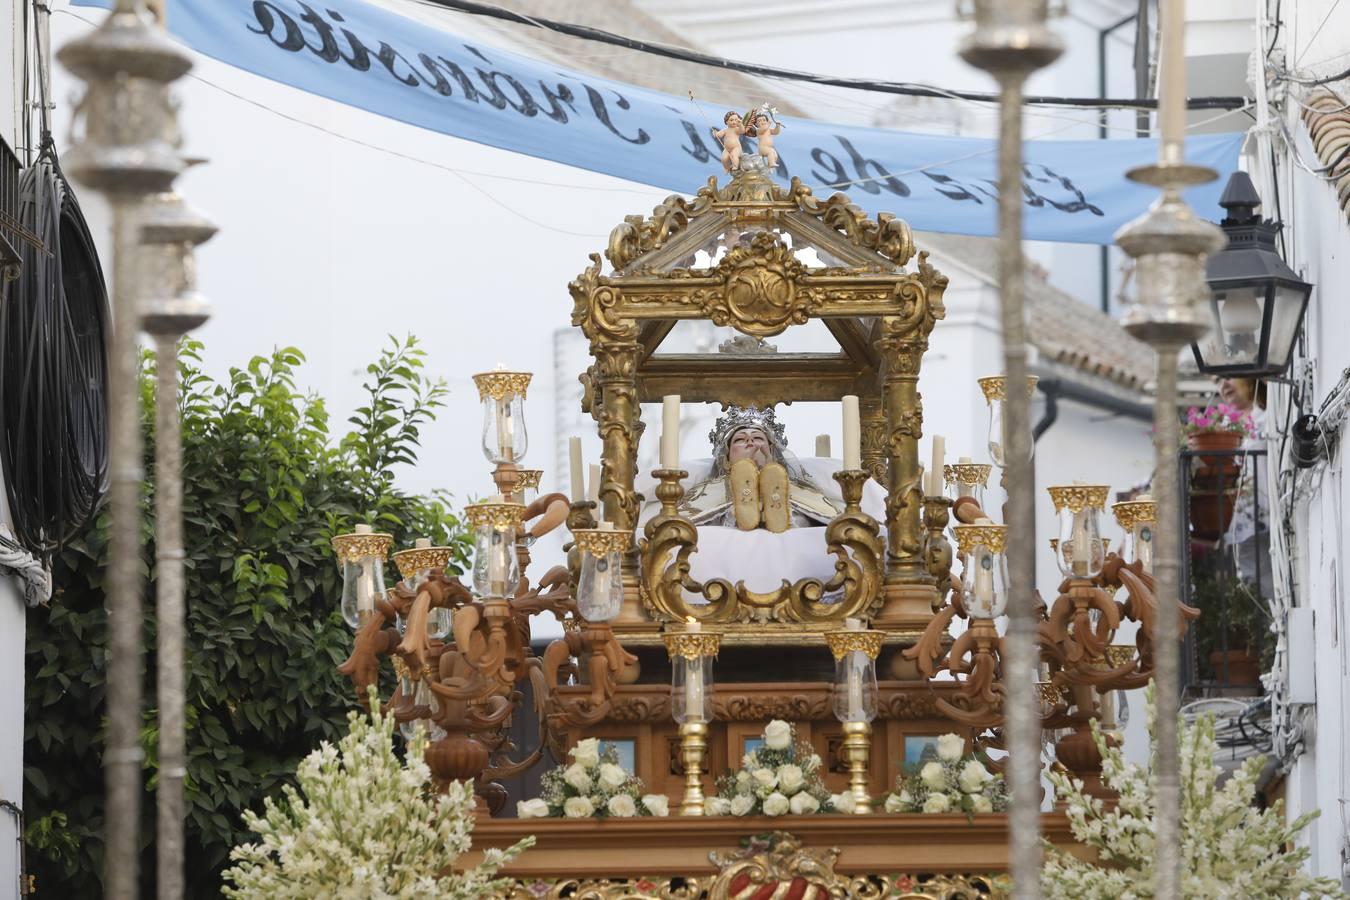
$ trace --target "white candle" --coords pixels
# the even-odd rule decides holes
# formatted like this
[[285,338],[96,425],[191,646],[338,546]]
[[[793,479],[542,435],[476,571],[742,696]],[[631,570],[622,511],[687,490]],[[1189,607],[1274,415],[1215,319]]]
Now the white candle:
[[572,502],[577,503],[581,502],[585,499],[584,490],[584,473],[581,441],[580,437],[572,436],[569,440],[570,488],[570,495]]
[[665,395],[663,399],[662,433],[660,447],[660,466],[665,469],[675,469],[679,468],[680,422],[680,408],[681,400],[679,395]]
[[593,464],[589,466],[589,474],[590,478],[587,499],[592,502],[598,502],[600,492],[602,469],[600,465]]
[[975,566],[974,588],[975,600],[975,609],[971,612],[984,617],[992,616],[994,604],[993,574],[992,566],[987,568],[981,564],[983,560],[991,555],[988,550],[982,548],[975,553],[971,564]]
[[[685,688],[685,711],[687,720],[700,722],[704,721],[704,699],[703,658],[684,659],[686,675]],[[702,633],[702,623],[692,618],[686,618],[686,632],[693,634]]]
[[599,530],[612,531],[616,528],[613,522],[605,521],[600,521],[597,526]]
[[1071,539],[1072,543],[1071,547],[1073,570],[1076,575],[1086,575],[1090,561],[1091,551],[1089,545],[1087,525],[1087,509],[1074,513]]
[[[973,496],[973,486],[965,483],[958,479],[957,481],[958,497],[962,497]],[[963,465],[971,464],[971,458],[963,456],[959,458],[958,464]]]
[[860,450],[860,431],[859,398],[855,395],[847,395],[842,398],[843,418],[843,455],[842,464],[844,471],[861,469]]
[[514,461],[513,441],[512,404],[510,396],[496,401],[497,411],[497,432],[499,451],[502,458],[508,461]]
[[431,542],[429,538],[417,538],[414,544],[414,549],[427,549],[431,547]]
[[[864,720],[863,707],[862,674],[861,668],[863,652],[851,650],[845,660],[847,667],[847,721],[855,722]],[[861,620],[856,618],[847,618],[845,622],[845,629],[851,631],[860,631],[864,629]]]
[[1184,30],[1185,26],[1184,0],[1160,0],[1159,18],[1160,62],[1159,111],[1158,118],[1162,144],[1162,163],[1177,164],[1183,160],[1182,143],[1185,127],[1185,94],[1186,90]]
[[941,435],[934,435],[932,442],[932,457],[930,473],[930,488],[926,493],[930,496],[939,496],[942,492],[942,483],[945,460],[945,437]]
[[831,458],[831,439],[829,434],[821,434],[816,437],[815,442],[815,456],[818,458]]

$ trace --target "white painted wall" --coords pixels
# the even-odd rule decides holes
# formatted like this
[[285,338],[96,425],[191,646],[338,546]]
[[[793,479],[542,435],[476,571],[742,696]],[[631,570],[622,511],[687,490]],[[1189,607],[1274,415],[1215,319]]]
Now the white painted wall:
[[[0,798],[23,807],[23,792],[24,655],[26,612],[19,579],[0,575]],[[23,35],[22,14],[23,0],[4,0],[0,5],[0,38],[8,47],[4,65],[5,96],[0,103],[0,135],[18,153],[21,164],[24,160],[21,144]],[[17,852],[18,826],[16,817],[0,809],[0,880],[0,897],[17,897],[19,868]],[[3,486],[0,482],[0,521],[11,521]]]

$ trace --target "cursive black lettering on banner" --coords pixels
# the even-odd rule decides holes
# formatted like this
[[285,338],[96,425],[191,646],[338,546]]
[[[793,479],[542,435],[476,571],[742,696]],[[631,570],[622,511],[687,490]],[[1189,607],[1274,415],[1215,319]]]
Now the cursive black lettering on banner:
[[979,194],[993,201],[997,201],[997,192],[979,184],[968,184],[948,175],[942,173],[923,170],[922,174],[943,187],[939,187],[935,189],[939,194],[953,200],[962,201],[972,201],[982,205],[984,201]]
[[883,186],[898,197],[910,197],[910,188],[902,181],[894,176],[883,166],[875,160],[863,157],[855,148],[850,141],[840,136],[835,136],[849,156],[857,175],[857,180],[854,185],[872,194],[879,194]]
[[[603,97],[597,90],[589,85],[584,85],[589,97],[593,111],[601,123],[614,134],[627,142],[640,145],[650,142],[650,137],[643,129],[639,128],[636,137],[631,138],[621,133],[615,126],[612,121]],[[631,105],[627,99],[615,91],[616,100],[615,105],[620,109],[624,110],[629,109]]]
[[[508,105],[526,117],[535,117],[539,111],[539,106],[518,79],[505,72],[496,70],[487,72],[478,67],[477,74],[492,96],[487,102],[500,109]],[[518,99],[513,101],[498,85],[499,78],[505,82],[508,87],[516,92]],[[474,46],[465,45],[468,50],[490,65],[493,62]]]
[[1073,213],[1087,211],[1099,217],[1104,216],[1103,211],[1098,207],[1086,201],[1084,193],[1076,187],[1070,179],[1060,175],[1042,164],[1024,165],[1024,174],[1028,182],[1039,184],[1054,184],[1071,194],[1074,199],[1065,201],[1057,201],[1034,190],[1028,183],[1024,182],[1024,191],[1028,197],[1028,205],[1041,206],[1047,203],[1054,208],[1062,212]]
[[818,165],[831,167],[833,171],[832,175],[822,174],[814,169],[811,174],[825,186],[838,189],[845,189],[850,185],[846,170],[837,158],[822,148],[812,148],[811,157]]
[[337,62],[340,57],[337,43],[333,35],[332,26],[318,13],[306,3],[300,2],[300,6],[304,11],[300,21],[311,26],[317,34],[320,42],[319,46],[315,46],[306,42],[306,47],[316,56],[326,62],[331,63]]
[[544,110],[545,115],[554,120],[563,124],[567,124],[569,120],[566,112],[561,104],[566,104],[575,116],[577,112],[574,103],[575,97],[570,88],[560,82],[555,93],[546,83],[541,80],[540,85],[541,92],[549,102],[551,108]]
[[444,58],[434,58],[426,53],[419,53],[419,59],[425,71],[424,81],[442,96],[453,96],[454,91],[449,79],[452,79],[457,83],[465,99],[472,102],[478,102],[478,92],[460,66],[453,62]]
[[[250,32],[266,36],[271,42],[281,49],[296,53],[308,46],[298,24],[284,11],[266,0],[254,0],[253,11],[258,28],[251,25],[246,26]],[[285,33],[284,39],[279,40],[272,33],[277,21],[273,13],[281,20]]]

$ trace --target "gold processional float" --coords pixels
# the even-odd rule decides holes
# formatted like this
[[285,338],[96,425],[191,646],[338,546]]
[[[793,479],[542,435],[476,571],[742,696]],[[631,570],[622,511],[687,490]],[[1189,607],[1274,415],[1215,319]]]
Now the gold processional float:
[[[476,540],[471,587],[444,572],[452,550],[421,545],[392,554],[402,580],[386,591],[383,571],[393,538],[363,527],[332,541],[344,574],[343,614],[356,631],[353,653],[341,669],[364,699],[387,655],[398,677],[387,704],[406,734],[424,728],[431,741],[424,754],[437,783],[471,780],[481,804],[476,846],[505,846],[530,833],[538,843],[508,868],[519,897],[1002,897],[1008,868],[1006,814],[889,814],[872,803],[941,734],[956,731],[971,749],[1000,750],[1003,724],[1002,639],[995,625],[1006,601],[1005,530],[981,504],[991,466],[963,461],[925,479],[919,456],[923,414],[918,377],[948,282],[915,247],[909,226],[888,213],[870,219],[842,193],[820,201],[795,178],[786,189],[769,179],[763,157],[746,155],[725,187],[712,178],[692,199],[671,195],[647,217],[629,216],[611,232],[608,250],[571,283],[572,323],[586,334],[593,362],[580,377],[603,446],[598,501],[551,492],[533,499],[541,473],[523,469],[528,372],[495,371],[473,376],[484,406],[483,449],[493,466],[494,498],[465,510]],[[723,431],[741,425],[781,445],[772,407],[797,401],[840,402],[846,412],[838,497],[817,552],[834,560],[832,577],[789,580],[764,593],[724,576],[695,580],[691,563],[702,533],[677,455],[679,402],[721,404]],[[1109,553],[1099,527],[1109,488],[1074,484],[1049,489],[1062,523],[1056,556],[1066,577],[1039,623],[1041,725],[1055,736],[1054,759],[1105,798],[1091,721],[1116,729],[1110,695],[1150,680],[1153,648],[1152,505],[1146,498],[1113,506],[1126,537],[1121,553]],[[501,783],[589,737],[619,749],[647,790],[670,797],[670,817],[498,819],[508,795]],[[733,769],[774,719],[789,721],[820,758],[826,787],[853,795],[852,815],[704,816],[712,778]],[[752,353],[658,353],[662,340],[684,319],[735,328]],[[665,401],[665,432],[653,499],[638,494],[639,403]],[[771,353],[762,340],[819,318],[840,345],[837,353]],[[533,540],[565,524],[571,535],[566,562],[533,581],[527,573]],[[990,452],[1002,467],[1004,378],[979,383],[990,409]],[[539,657],[530,650],[531,620],[547,612],[562,619],[565,633]],[[516,715],[538,719],[539,744],[520,757],[507,732]],[[1041,824],[1047,839],[1077,853],[1063,814],[1050,812]],[[769,511],[795,487],[789,477],[760,500],[771,531],[791,525]],[[884,522],[863,511],[868,480],[884,492]],[[732,483],[744,468],[725,474],[729,517],[743,509]],[[1138,623],[1134,645],[1112,644],[1123,619]],[[532,687],[533,708],[522,708],[526,682]],[[640,527],[644,498],[654,511]]]

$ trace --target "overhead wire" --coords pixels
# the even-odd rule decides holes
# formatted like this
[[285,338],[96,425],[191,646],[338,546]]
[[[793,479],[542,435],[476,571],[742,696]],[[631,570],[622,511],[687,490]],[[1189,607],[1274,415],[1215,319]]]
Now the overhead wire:
[[[1000,102],[998,93],[936,89],[913,82],[897,82],[824,75],[732,60],[699,51],[631,38],[593,27],[532,16],[471,0],[418,0],[422,2],[473,15],[478,15],[545,29],[570,36],[619,46],[659,56],[743,73],[859,90],[915,96],[948,97],[955,95],[965,99],[990,103]],[[1065,106],[1096,109],[1157,109],[1157,100],[1149,98],[1084,98],[1029,95],[1023,98],[1023,104]],[[1246,96],[1188,98],[1186,102],[1189,109],[1236,109],[1250,101]]]

